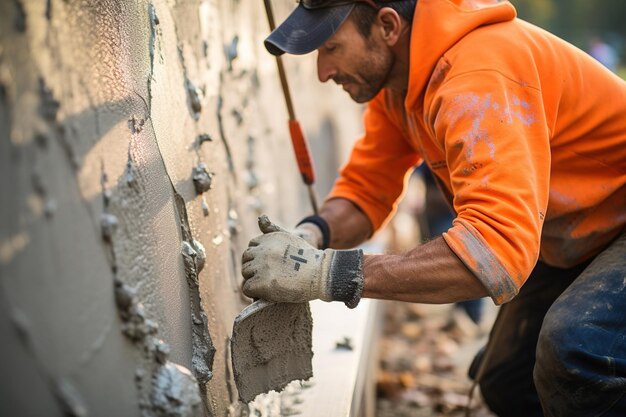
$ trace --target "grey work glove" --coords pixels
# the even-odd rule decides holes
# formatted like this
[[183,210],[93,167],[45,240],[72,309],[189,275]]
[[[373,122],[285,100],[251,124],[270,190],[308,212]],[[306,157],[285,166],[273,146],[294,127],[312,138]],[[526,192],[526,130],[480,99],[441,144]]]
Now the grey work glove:
[[303,239],[312,246],[317,249],[322,248],[322,243],[323,237],[322,232],[319,227],[312,223],[302,223],[292,230],[291,233]]
[[259,226],[263,234],[251,240],[242,257],[242,273],[244,280],[243,291],[247,296],[277,302],[301,303],[316,299],[327,301],[341,301],[353,309],[360,301],[363,285],[363,252],[359,250],[318,250],[303,239],[271,223],[267,216],[260,216]]

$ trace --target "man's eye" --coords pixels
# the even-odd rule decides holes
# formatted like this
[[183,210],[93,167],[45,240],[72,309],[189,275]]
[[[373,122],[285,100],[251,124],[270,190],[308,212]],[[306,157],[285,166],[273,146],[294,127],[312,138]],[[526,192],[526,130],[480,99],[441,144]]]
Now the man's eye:
[[336,50],[337,48],[337,46],[336,45],[332,45],[330,46],[326,46],[326,51],[328,52],[332,52]]

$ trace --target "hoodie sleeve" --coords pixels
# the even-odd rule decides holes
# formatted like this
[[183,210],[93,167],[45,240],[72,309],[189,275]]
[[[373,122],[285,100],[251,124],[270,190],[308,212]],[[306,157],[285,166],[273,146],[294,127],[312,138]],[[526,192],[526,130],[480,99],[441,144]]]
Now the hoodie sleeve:
[[354,144],[348,163],[341,170],[340,175],[327,199],[342,197],[349,200],[355,204],[367,215],[375,231],[379,229],[385,221],[396,208],[396,203],[404,188],[405,178],[410,169],[421,161],[419,154],[409,145],[403,132],[391,119],[386,108],[384,93],[382,93],[369,103],[364,115],[365,135]]
[[541,232],[547,206],[550,177],[550,135],[548,130],[540,91],[525,84],[516,82],[495,71],[483,70],[457,76],[444,82],[431,101],[430,120],[433,135],[445,146],[454,208],[457,214],[452,227],[443,236],[450,248],[485,286],[493,300],[498,304],[511,300],[530,274],[538,258]]

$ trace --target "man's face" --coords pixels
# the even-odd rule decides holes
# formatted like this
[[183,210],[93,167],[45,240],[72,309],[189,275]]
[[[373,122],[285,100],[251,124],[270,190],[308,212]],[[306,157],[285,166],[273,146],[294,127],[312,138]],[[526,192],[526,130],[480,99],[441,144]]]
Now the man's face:
[[348,92],[353,100],[359,103],[364,103],[374,98],[386,84],[393,65],[394,58],[391,50],[377,36],[374,30],[367,39],[359,32],[352,20],[348,18],[331,38],[318,49],[318,76],[321,82],[325,82],[331,79]]

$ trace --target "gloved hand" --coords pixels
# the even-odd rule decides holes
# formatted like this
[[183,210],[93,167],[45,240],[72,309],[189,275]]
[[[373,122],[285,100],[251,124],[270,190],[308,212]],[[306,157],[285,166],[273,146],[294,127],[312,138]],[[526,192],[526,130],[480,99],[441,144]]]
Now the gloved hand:
[[318,299],[326,301],[343,301],[349,308],[354,308],[360,300],[363,284],[363,254],[361,250],[340,251],[331,249],[319,250],[312,246],[303,239],[271,223],[267,216],[260,216],[259,226],[263,234],[251,240],[242,257],[242,274],[245,280],[242,291],[251,298],[261,298],[269,301],[298,303]]
[[312,246],[317,249],[322,248],[322,243],[323,237],[322,232],[319,227],[312,223],[302,223],[290,232],[303,239]]

